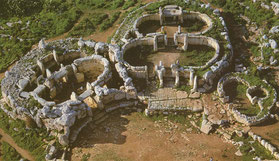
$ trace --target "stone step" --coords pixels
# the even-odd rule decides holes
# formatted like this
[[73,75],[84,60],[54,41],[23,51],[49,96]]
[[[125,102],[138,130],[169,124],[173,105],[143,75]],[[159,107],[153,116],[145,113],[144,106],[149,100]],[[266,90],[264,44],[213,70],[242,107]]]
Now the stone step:
[[107,119],[110,117],[107,115],[106,115],[93,123],[97,124],[95,125],[98,125],[102,123]]
[[93,121],[96,121],[100,119],[106,115],[107,113],[104,111],[99,111],[101,112],[97,112],[93,113]]
[[79,122],[75,124],[75,125],[71,127],[71,132],[69,138],[70,142],[73,143],[76,139],[81,130],[89,123],[93,120],[92,119],[91,117],[87,117],[81,120],[79,120]]

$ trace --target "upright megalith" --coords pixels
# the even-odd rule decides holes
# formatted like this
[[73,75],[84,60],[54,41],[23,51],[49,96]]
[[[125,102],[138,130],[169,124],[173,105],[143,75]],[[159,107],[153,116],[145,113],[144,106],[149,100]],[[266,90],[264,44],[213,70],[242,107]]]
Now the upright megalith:
[[189,42],[189,39],[188,34],[185,34],[184,37],[184,41],[183,50],[186,51],[187,51]]
[[61,64],[59,62],[59,58],[57,54],[56,50],[53,50],[52,55],[53,53],[53,57],[56,63],[59,64]]
[[38,48],[42,50],[46,48],[47,46],[45,42],[45,39],[44,38],[40,40],[38,46]]
[[160,6],[159,10],[160,22],[161,27],[162,26],[164,22],[163,21],[164,17],[163,16],[162,8]]
[[37,64],[41,71],[44,76],[46,71],[44,64],[43,63],[43,62],[38,59],[37,60]]
[[156,73],[160,83],[159,85],[161,89],[163,86],[163,78],[165,75],[165,66],[164,68],[163,64],[161,60],[158,67],[156,64],[155,69]]
[[193,86],[194,82],[194,70],[191,69],[190,72],[190,78],[189,82],[190,86]]
[[154,52],[158,51],[158,36],[156,36],[158,35],[154,36],[153,43],[154,48]]
[[198,80],[197,76],[194,77],[193,88],[191,89],[191,93],[193,93],[197,92],[198,88]]

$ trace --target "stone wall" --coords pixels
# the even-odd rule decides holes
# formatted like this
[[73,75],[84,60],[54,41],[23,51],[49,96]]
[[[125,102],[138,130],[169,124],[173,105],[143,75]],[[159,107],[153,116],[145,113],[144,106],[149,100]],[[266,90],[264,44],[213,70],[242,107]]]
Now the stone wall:
[[[226,91],[224,91],[224,86],[234,81],[242,84],[248,87],[246,95],[250,97],[251,104],[256,103],[257,103],[260,109],[260,112],[255,116],[248,116],[241,113],[236,109],[235,109],[231,103],[227,106],[227,110],[233,115],[238,122],[251,126],[252,125],[256,125],[261,123],[265,121],[269,118],[271,108],[275,105],[277,98],[277,93],[274,88],[273,90],[275,94],[274,98],[275,98],[272,103],[269,107],[264,107],[263,105],[263,101],[270,98],[270,93],[271,92],[266,89],[262,88],[261,89],[266,92],[267,96],[263,98],[256,99],[251,97],[251,96],[248,92],[252,90],[256,88],[255,87],[250,85],[250,83],[242,78],[238,76],[233,75],[229,73],[220,79],[218,83],[217,90],[219,97],[220,101],[224,103],[228,103],[230,98],[226,95]],[[268,83],[266,82],[262,81],[264,82],[262,83]],[[270,86],[269,84],[266,85]]]
[[159,21],[160,23],[160,15],[158,14],[147,14],[149,15],[144,15],[138,18],[135,22],[133,26],[134,31],[135,30],[138,30],[139,26],[143,23],[147,21]]
[[183,15],[184,22],[188,20],[186,19],[195,19],[205,22],[207,26],[204,30],[196,33],[190,33],[190,35],[199,35],[207,33],[208,31],[212,29],[213,25],[213,21],[212,20],[208,15],[197,12],[190,11],[190,13],[185,11],[184,10]]
[[[215,49],[215,54],[205,65],[201,66],[191,66],[187,68],[197,69],[200,69],[205,68],[209,66],[210,66],[216,62],[220,55],[220,47],[218,41],[212,38],[203,36],[187,36],[186,44],[187,43],[189,45],[203,45],[211,47]],[[175,43],[178,44],[183,44],[185,43],[185,39],[184,41],[186,35],[184,34],[176,34],[175,37]]]

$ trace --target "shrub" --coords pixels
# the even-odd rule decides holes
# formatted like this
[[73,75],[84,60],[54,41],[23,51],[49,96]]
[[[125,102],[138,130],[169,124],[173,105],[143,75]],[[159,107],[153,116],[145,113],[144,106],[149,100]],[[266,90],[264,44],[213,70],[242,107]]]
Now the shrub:
[[125,2],[122,8],[124,10],[125,10],[133,6],[137,3],[137,0],[129,0]]
[[109,20],[103,22],[100,26],[100,31],[104,31],[111,27],[112,27],[112,25],[116,22],[119,17],[121,13],[122,12],[117,12],[113,13]]

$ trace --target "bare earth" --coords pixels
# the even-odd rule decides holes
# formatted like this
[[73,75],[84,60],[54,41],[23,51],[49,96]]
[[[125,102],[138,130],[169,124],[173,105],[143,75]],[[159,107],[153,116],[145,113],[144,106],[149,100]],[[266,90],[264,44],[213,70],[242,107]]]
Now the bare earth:
[[155,65],[159,65],[159,62],[162,61],[164,66],[169,67],[177,61],[180,56],[180,53],[178,52],[160,52],[160,51],[155,54],[153,54],[148,57],[148,61],[153,63]]
[[223,142],[223,140],[216,135],[210,135],[200,134],[193,129],[177,123],[173,123],[169,121],[154,122],[138,113],[134,113],[126,115],[121,115],[117,113],[109,116],[111,117],[101,126],[97,128],[84,130],[81,135],[76,144],[72,150],[72,161],[80,160],[84,154],[90,154],[89,160],[97,161],[113,160],[136,161],[197,161],[207,161],[212,157],[214,161],[229,160],[241,160],[233,154],[237,151],[233,145]]

